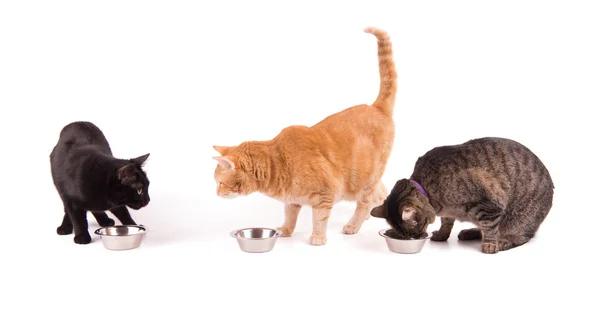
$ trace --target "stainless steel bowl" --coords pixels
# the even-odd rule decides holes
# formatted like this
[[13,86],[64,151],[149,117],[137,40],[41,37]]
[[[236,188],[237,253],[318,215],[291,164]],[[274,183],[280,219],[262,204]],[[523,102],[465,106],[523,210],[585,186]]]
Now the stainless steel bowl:
[[379,231],[379,235],[383,237],[385,240],[389,250],[396,253],[409,254],[419,253],[422,249],[425,243],[429,238],[429,237],[424,238],[420,239],[414,239],[406,240],[393,238],[384,234],[391,229],[384,229]]
[[246,228],[237,230],[231,232],[230,235],[236,239],[241,250],[246,252],[253,253],[258,253],[267,252],[272,250],[276,242],[277,238],[281,236],[282,232],[278,230],[267,228]]
[[146,233],[146,228],[141,225],[119,225],[115,226],[110,226],[97,229],[94,233],[100,236],[105,248],[111,250],[127,250],[139,247]]

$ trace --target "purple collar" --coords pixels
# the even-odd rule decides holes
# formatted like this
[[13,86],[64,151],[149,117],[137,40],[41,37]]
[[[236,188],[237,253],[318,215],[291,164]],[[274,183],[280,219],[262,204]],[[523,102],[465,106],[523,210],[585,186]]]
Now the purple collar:
[[427,193],[424,189],[419,183],[414,180],[410,179],[410,182],[417,187],[417,188],[426,198],[430,198],[429,197]]

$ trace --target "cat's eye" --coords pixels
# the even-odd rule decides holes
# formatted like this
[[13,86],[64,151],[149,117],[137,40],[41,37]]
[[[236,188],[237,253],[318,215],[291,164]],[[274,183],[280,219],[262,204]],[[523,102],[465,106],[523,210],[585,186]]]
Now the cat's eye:
[[141,195],[143,191],[143,189],[138,189],[137,192],[138,195]]

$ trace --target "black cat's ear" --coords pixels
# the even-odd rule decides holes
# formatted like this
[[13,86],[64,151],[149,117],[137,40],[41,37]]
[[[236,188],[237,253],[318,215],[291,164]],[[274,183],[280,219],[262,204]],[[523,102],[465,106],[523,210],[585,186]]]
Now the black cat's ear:
[[130,161],[135,162],[141,165],[145,164],[144,163],[148,158],[150,154],[149,152],[148,154],[146,154],[136,158],[130,159]]
[[128,164],[121,167],[117,170],[117,178],[120,180],[122,184],[127,185],[132,183],[136,181],[137,179],[137,174],[136,176],[137,170],[135,164]]
[[373,208],[370,213],[372,217],[381,218],[385,218],[385,206],[384,204]]

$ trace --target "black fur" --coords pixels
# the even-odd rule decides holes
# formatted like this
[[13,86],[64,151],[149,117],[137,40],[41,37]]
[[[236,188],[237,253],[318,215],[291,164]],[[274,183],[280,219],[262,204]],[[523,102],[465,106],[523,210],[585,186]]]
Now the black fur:
[[137,224],[130,216],[127,206],[133,209],[138,210],[147,205],[150,201],[148,189],[149,183],[146,173],[141,169],[149,154],[128,160],[115,158],[112,154],[109,144],[101,130],[91,122],[73,122],[63,128],[57,144],[50,155],[51,171],[54,184],[63,203],[64,209],[64,215],[62,223],[57,229],[58,235],[66,235],[75,232],[74,243],[85,244],[92,242],[88,231],[87,212],[91,212],[100,226],[110,226],[116,223],[108,217],[105,211],[111,211],[123,225]]

